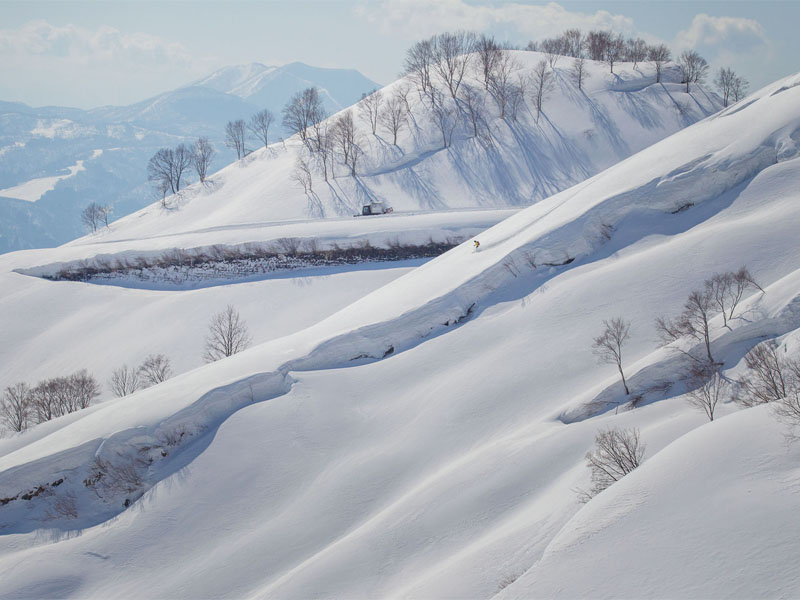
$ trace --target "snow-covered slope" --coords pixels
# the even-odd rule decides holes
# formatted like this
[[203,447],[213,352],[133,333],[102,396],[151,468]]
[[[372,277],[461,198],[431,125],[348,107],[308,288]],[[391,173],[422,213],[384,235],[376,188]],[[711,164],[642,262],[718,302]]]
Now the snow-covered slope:
[[[350,215],[360,211],[363,203],[380,200],[400,211],[512,207],[527,206],[583,180],[588,177],[719,109],[719,100],[697,85],[686,95],[675,68],[665,70],[664,82],[657,85],[651,67],[620,64],[613,75],[603,63],[589,63],[583,88],[579,90],[570,75],[572,59],[562,58],[552,73],[553,87],[546,97],[538,123],[533,102],[529,97],[518,111],[517,118],[500,119],[498,107],[479,81],[471,77],[463,84],[474,87],[484,103],[482,122],[477,138],[463,108],[457,109],[452,100],[445,100],[452,112],[446,149],[427,100],[422,100],[407,78],[402,79],[381,90],[386,100],[401,89],[412,90],[408,95],[411,113],[394,146],[390,135],[381,127],[374,136],[368,123],[355,114],[358,143],[363,153],[354,178],[338,157],[334,157],[333,176],[325,183],[317,160],[295,136],[285,143],[262,149],[214,174],[212,186],[193,186],[180,197],[171,199],[169,212],[157,203],[115,223],[110,230],[75,242],[79,244],[168,234],[254,222],[268,222]],[[309,162],[313,171],[312,191],[306,194],[292,177],[298,158]],[[543,55],[534,52],[512,52],[521,69],[515,74],[526,79]],[[335,116],[326,124],[332,129]]]
[[[315,324],[124,398],[97,405],[0,442],[0,498],[44,487],[40,494],[0,505],[0,594],[12,597],[416,597],[681,596],[797,596],[800,589],[786,558],[796,551],[797,447],[781,445],[782,427],[763,409],[741,411],[726,402],[711,425],[684,402],[677,355],[654,344],[654,317],[678,313],[688,293],[713,273],[748,266],[766,292],[749,294],[729,330],[712,321],[712,347],[727,377],[739,375],[745,351],[764,338],[775,338],[791,356],[800,351],[800,252],[795,242],[800,228],[800,75],[792,76],[580,183],[519,212],[481,234],[479,252],[466,243],[394,280]],[[583,459],[599,428],[637,426],[647,447],[644,466],[583,506],[573,490],[589,483]],[[37,254],[19,253],[2,258],[3,329],[34,317],[34,295],[46,293],[57,310],[60,285],[121,300],[128,289],[49,281],[26,297],[25,276],[11,269],[97,251],[86,242]],[[634,410],[627,402],[613,366],[597,364],[590,345],[605,320],[620,314],[632,322],[625,362],[633,393],[643,397]],[[620,410],[584,411],[598,395]],[[174,219],[173,232],[196,229],[203,221]],[[135,486],[97,486],[98,473],[108,481],[133,481]],[[12,340],[24,349],[26,328],[20,324]],[[124,319],[147,323],[140,308]],[[195,322],[186,303],[180,325]],[[90,351],[97,360],[110,350],[100,345]],[[175,317],[161,326],[176,330]]]
[[[80,211],[90,203],[111,204],[119,218],[154,201],[151,188],[146,181],[146,162],[160,147],[173,147],[181,142],[192,143],[199,136],[208,136],[219,153],[214,162],[218,167],[236,158],[224,145],[224,125],[229,120],[250,118],[255,112],[267,108],[277,115],[291,95],[304,87],[317,86],[324,88],[324,97],[329,110],[335,111],[353,103],[377,85],[355,71],[343,69],[323,69],[293,63],[282,67],[266,67],[258,64],[230,67],[216,72],[203,81],[173,90],[128,106],[96,108],[88,111],[57,107],[32,108],[20,103],[0,102],[0,253],[18,249],[53,246],[81,235]],[[84,171],[75,177],[64,177],[78,161],[83,161]],[[275,140],[286,135],[278,121],[271,129]],[[237,76],[238,86],[226,87],[215,83]]]

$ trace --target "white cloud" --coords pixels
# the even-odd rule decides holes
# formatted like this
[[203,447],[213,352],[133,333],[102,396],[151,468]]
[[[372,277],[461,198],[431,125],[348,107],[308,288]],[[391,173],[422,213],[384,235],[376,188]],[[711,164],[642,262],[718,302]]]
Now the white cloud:
[[743,54],[770,49],[770,42],[762,26],[756,20],[743,18],[727,17],[715,17],[704,14],[697,14],[688,29],[680,31],[676,36],[675,45],[678,49],[699,48],[720,52],[727,52]]
[[124,33],[115,28],[105,25],[92,30],[71,25],[55,26],[43,20],[28,22],[18,29],[0,29],[0,59],[19,61],[42,59],[83,65],[139,67],[143,69],[164,69],[188,66],[194,62],[190,52],[181,44],[164,40],[146,33]]
[[485,31],[498,28],[512,30],[528,39],[536,39],[556,35],[569,28],[592,29],[610,29],[625,34],[633,33],[633,22],[630,18],[600,10],[593,13],[572,12],[555,3],[536,5],[513,3],[475,5],[466,3],[462,0],[381,0],[377,2],[362,2],[355,10],[356,15],[378,28],[383,34],[394,34],[406,38],[417,39],[429,36],[442,31],[463,29],[477,31]]

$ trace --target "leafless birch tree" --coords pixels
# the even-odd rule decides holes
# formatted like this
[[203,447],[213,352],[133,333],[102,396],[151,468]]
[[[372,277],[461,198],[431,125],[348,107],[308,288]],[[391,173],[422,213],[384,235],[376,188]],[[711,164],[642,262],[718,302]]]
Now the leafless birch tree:
[[592,486],[588,492],[579,491],[580,500],[587,501],[607,488],[635,469],[641,464],[645,449],[645,445],[641,443],[638,429],[626,429],[610,428],[597,432],[594,449],[586,454],[586,463],[591,472],[591,478]]
[[543,108],[543,102],[552,85],[551,73],[548,69],[547,61],[541,60],[534,69],[531,80],[533,92],[533,96],[537,113],[536,122],[538,123],[539,117]]
[[258,141],[263,144],[265,148],[269,146],[268,138],[269,130],[274,120],[274,116],[272,112],[267,109],[265,109],[258,112],[252,116],[248,124],[248,128]]
[[672,57],[669,48],[664,44],[659,44],[651,47],[648,50],[648,60],[654,63],[656,71],[657,83],[661,82],[661,77],[664,64],[670,61]]
[[381,125],[392,134],[392,144],[396,146],[398,132],[407,124],[408,108],[407,100],[399,94],[394,94],[387,102],[385,108],[381,113],[379,119]]
[[380,111],[383,100],[383,94],[380,90],[376,89],[367,95],[362,96],[361,100],[357,105],[360,119],[368,123],[374,136],[376,134]]
[[212,362],[230,356],[247,348],[251,342],[246,325],[233,305],[228,305],[225,310],[214,315],[209,324],[209,331],[205,341],[204,359],[208,362]]
[[207,137],[201,137],[196,141],[192,158],[192,163],[201,183],[205,183],[208,169],[215,153],[214,149]]
[[624,389],[627,396],[629,391],[622,367],[622,347],[629,338],[630,324],[621,317],[617,317],[607,321],[603,321],[604,329],[601,335],[593,339],[593,350],[600,360],[609,364],[614,364],[620,373]]
[[20,432],[26,429],[33,422],[33,408],[30,387],[26,384],[21,382],[11,386],[7,387],[0,402],[0,421],[8,430],[16,432]]
[[229,121],[226,125],[225,130],[225,145],[235,151],[237,155],[237,159],[243,158],[246,154],[246,138],[245,133],[246,129],[244,120],[241,119],[233,121]]

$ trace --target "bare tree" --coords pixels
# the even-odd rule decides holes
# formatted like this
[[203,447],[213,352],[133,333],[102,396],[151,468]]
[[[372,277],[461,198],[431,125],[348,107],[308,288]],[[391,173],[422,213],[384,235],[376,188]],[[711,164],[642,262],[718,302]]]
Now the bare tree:
[[180,144],[175,148],[174,153],[175,161],[173,166],[174,170],[175,192],[180,191],[182,179],[192,163],[194,152],[184,144]]
[[501,58],[502,52],[493,37],[489,37],[482,35],[476,40],[475,49],[478,62],[478,68],[483,80],[485,89],[489,90],[490,77],[496,66],[497,61]]
[[433,41],[429,39],[417,42],[407,51],[404,63],[404,72],[416,85],[421,96],[426,95],[432,91],[431,73],[434,61]]
[[125,365],[113,370],[109,384],[112,392],[118,397],[123,397],[145,387],[144,383],[141,378],[139,370],[135,368],[131,368]]
[[265,148],[269,146],[268,137],[270,127],[274,121],[274,116],[272,112],[266,109],[265,109],[258,112],[252,116],[248,124],[248,128],[255,137],[263,144]]
[[33,411],[31,391],[27,384],[20,382],[5,389],[2,400],[0,400],[0,422],[8,429],[15,432],[20,432],[26,429],[31,423],[33,419]]
[[[708,363],[712,365],[715,363],[711,353],[710,344],[710,327],[709,322],[713,315],[714,300],[707,288],[702,291],[693,291],[689,296],[680,315],[673,322],[662,318],[657,319],[656,327],[665,343],[672,343],[684,337],[691,337],[702,341],[705,347]],[[695,360],[699,360],[688,353],[675,348]]]
[[441,92],[435,89],[432,95],[431,116],[435,125],[441,134],[443,143],[443,148],[449,147],[451,142],[453,133],[458,123],[456,111],[451,108]]
[[502,51],[496,61],[489,75],[489,81],[488,90],[500,109],[500,118],[505,119],[506,115],[506,111],[514,96],[522,92],[517,82],[516,74],[520,68],[518,63],[508,51]]
[[562,37],[550,38],[543,40],[540,44],[540,48],[545,53],[547,61],[551,69],[554,69],[559,59],[564,53],[564,41]]
[[607,321],[603,321],[604,329],[601,335],[593,339],[593,350],[603,362],[616,365],[620,373],[626,396],[630,393],[627,385],[622,366],[622,347],[629,338],[630,322],[625,321],[622,317],[617,317]]
[[172,375],[171,363],[168,357],[163,354],[152,354],[147,356],[143,362],[138,368],[138,374],[140,378],[145,386],[155,385],[169,379]]
[[448,32],[437,35],[433,38],[433,52],[434,58],[433,69],[447,86],[453,99],[457,97],[458,89],[467,71],[470,59],[470,54],[473,50],[475,45],[475,35],[470,32],[461,31],[453,33]]
[[663,69],[663,65],[672,59],[671,52],[665,44],[658,44],[660,45],[651,46],[648,50],[648,60],[654,63],[656,71],[657,83],[661,82],[661,77]]
[[590,59],[596,61],[601,61],[605,60],[607,48],[611,41],[613,34],[609,31],[602,31],[594,30],[588,32],[585,38],[584,45]]
[[360,118],[369,124],[374,135],[376,134],[380,111],[383,99],[383,93],[379,89],[375,89],[367,95],[363,94],[361,100],[358,104],[358,109]]
[[169,191],[174,194],[177,190],[175,188],[174,168],[175,158],[173,149],[163,148],[155,153],[150,159],[147,166],[148,180],[152,182],[158,186],[160,190]]
[[795,372],[799,370],[800,365],[795,361],[790,361],[782,356],[777,343],[773,340],[769,340],[754,347],[745,357],[745,362],[747,369],[746,375],[738,380],[739,392],[736,398],[737,402],[745,406],[750,406],[777,401],[787,396],[791,391],[793,387],[797,387],[798,381],[795,376]]
[[537,113],[536,122],[538,123],[539,117],[542,111],[543,102],[548,92],[551,88],[552,84],[551,76],[552,74],[548,69],[546,61],[542,60],[535,66],[532,76],[532,80],[533,96]]
[[109,217],[113,212],[113,207],[107,204],[99,206],[100,216],[105,226],[108,227],[109,223]]
[[731,97],[734,102],[737,102],[743,98],[747,93],[749,87],[749,83],[741,77],[737,76],[733,82],[733,86],[731,92]]
[[303,142],[308,144],[307,129],[326,118],[320,94],[316,87],[311,87],[295,94],[287,103],[282,110],[282,125],[293,133],[298,134]]
[[333,147],[334,139],[329,133],[327,121],[323,121],[320,127],[316,140],[316,151],[315,158],[322,171],[324,181],[328,183],[328,170],[331,169],[331,175],[333,175]]
[[587,501],[632,471],[640,465],[645,451],[645,445],[641,443],[638,429],[626,429],[610,428],[597,432],[594,449],[586,454],[586,463],[591,472],[591,479],[592,485],[589,491],[578,491],[582,501]]
[[214,148],[206,137],[200,137],[195,143],[192,158],[192,163],[201,183],[205,183],[208,169],[215,152]]
[[333,128],[334,143],[340,149],[344,164],[350,166],[351,175],[356,175],[356,165],[361,153],[356,129],[354,123],[352,112],[348,109],[336,119]]
[[693,407],[703,411],[710,421],[713,421],[716,407],[720,399],[727,394],[730,386],[721,375],[718,369],[704,365],[696,365],[690,371],[687,383],[690,389],[686,397],[687,402]]
[[393,138],[392,144],[397,146],[397,135],[401,128],[406,125],[408,113],[408,104],[406,99],[402,97],[399,93],[395,93],[387,102],[384,110],[381,114],[379,119],[382,126],[392,134]]
[[479,135],[479,126],[483,123],[484,99],[485,95],[480,91],[465,83],[461,87],[459,91],[459,98],[463,105],[465,115],[471,126],[474,138]]
[[681,70],[683,80],[686,84],[686,93],[690,91],[690,83],[701,83],[705,78],[709,67],[706,60],[699,55],[695,50],[686,50],[681,55],[679,59],[678,64]]
[[101,206],[94,202],[84,208],[81,213],[81,223],[89,230],[95,233],[103,217],[103,212]]
[[572,71],[573,78],[579,89],[582,89],[582,85],[584,80],[589,77],[589,73],[586,68],[586,59],[582,57],[579,57],[574,60]]
[[182,179],[193,158],[193,152],[183,144],[179,144],[174,150],[165,148],[158,150],[148,163],[148,179],[158,185],[160,189],[168,189],[174,194],[180,192]]
[[577,58],[583,57],[583,50],[584,40],[582,32],[578,29],[570,29],[563,32],[562,36],[564,55]]
[[704,282],[705,289],[710,296],[715,306],[723,316],[723,326],[728,327],[728,321],[734,318],[736,309],[744,294],[749,289],[758,289],[763,293],[764,291],[755,280],[747,268],[743,266],[736,272],[715,273],[712,277]]
[[730,68],[720,68],[717,73],[714,83],[722,95],[724,106],[728,106],[731,101],[737,101],[742,98],[748,85],[747,82],[740,77]]
[[209,324],[209,332],[206,338],[204,358],[208,363],[230,356],[247,348],[251,342],[246,325],[233,305],[228,305],[225,310],[215,314]]
[[69,382],[73,398],[73,403],[67,412],[73,412],[76,410],[87,408],[100,393],[101,387],[95,378],[84,369],[69,376]]
[[312,175],[308,163],[302,158],[298,157],[295,163],[295,166],[291,174],[292,180],[301,186],[306,194],[307,194],[313,191],[312,186]]
[[610,66],[610,72],[613,73],[614,64],[622,60],[625,54],[625,43],[621,35],[614,36],[612,34],[609,38],[604,55],[605,62]]
[[228,121],[225,128],[225,145],[235,151],[237,155],[237,159],[243,158],[246,154],[245,122],[241,119],[233,121]]
[[633,63],[634,70],[638,64],[647,60],[647,43],[641,38],[630,38],[625,44],[625,51],[628,57],[628,60]]

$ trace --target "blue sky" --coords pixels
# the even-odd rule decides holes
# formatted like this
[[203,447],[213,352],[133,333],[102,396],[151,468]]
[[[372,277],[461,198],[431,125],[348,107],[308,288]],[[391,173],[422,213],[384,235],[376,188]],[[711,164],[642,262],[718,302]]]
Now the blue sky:
[[405,50],[414,41],[448,29],[472,29],[520,44],[558,34],[568,27],[611,28],[627,36],[638,35],[650,41],[664,41],[676,52],[692,46],[707,58],[713,69],[728,65],[750,81],[752,90],[800,69],[800,36],[796,33],[800,17],[800,0],[768,1],[562,1],[557,3],[462,0],[293,0],[192,2],[99,0],[93,1],[0,1],[0,99],[21,101],[34,105],[54,104],[86,108],[109,104],[128,104],[179,86],[226,65],[248,63],[283,64],[299,60],[316,66],[354,68],[382,84],[392,81],[400,71]]

